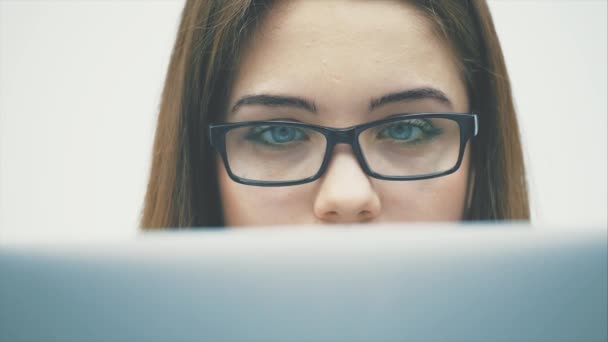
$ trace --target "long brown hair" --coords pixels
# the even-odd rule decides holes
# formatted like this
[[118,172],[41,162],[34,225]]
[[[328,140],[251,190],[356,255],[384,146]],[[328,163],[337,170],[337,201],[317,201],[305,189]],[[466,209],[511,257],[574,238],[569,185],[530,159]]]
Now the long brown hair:
[[[215,168],[215,159],[208,142],[207,126],[222,116],[227,105],[227,97],[239,58],[241,46],[271,7],[271,0],[188,0],[184,7],[163,90],[154,144],[151,169],[141,222],[142,229],[217,226],[223,226],[223,217]],[[484,0],[415,0],[411,2],[434,23],[439,37],[450,45],[459,63],[468,89],[471,111],[479,114],[479,133],[472,144],[470,175],[471,187],[470,202],[464,220],[529,220],[529,208],[526,180],[519,131],[504,59],[488,7]]]

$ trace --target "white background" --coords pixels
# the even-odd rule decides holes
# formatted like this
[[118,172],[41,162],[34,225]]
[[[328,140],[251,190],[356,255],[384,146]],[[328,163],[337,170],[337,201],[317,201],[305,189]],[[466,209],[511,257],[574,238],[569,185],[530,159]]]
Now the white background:
[[[57,238],[126,237],[136,234],[149,170],[150,156],[161,90],[184,1],[129,1],[125,0],[17,1],[0,0],[0,241]],[[590,225],[606,225],[607,219],[607,1],[489,1],[508,66],[521,125],[530,180],[533,219],[536,224],[554,226],[570,225],[574,229]]]

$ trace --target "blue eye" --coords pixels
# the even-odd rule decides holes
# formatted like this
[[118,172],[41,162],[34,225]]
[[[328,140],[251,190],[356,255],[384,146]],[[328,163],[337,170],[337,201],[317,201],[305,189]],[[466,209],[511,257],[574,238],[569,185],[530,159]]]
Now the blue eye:
[[246,138],[255,142],[271,145],[276,145],[287,144],[296,141],[303,140],[307,140],[307,135],[300,129],[289,126],[256,126],[248,133]]
[[403,141],[419,139],[422,134],[422,130],[418,127],[407,124],[400,122],[401,123],[394,124],[389,126],[380,132],[381,136]]
[[275,126],[265,131],[262,135],[267,141],[275,143],[286,143],[292,141],[296,136],[298,132],[294,128],[290,127],[280,126]]
[[433,137],[441,133],[441,129],[435,128],[431,123],[426,120],[413,119],[411,120],[403,120],[380,127],[377,137],[381,139],[391,139],[398,142],[403,142],[416,143]]

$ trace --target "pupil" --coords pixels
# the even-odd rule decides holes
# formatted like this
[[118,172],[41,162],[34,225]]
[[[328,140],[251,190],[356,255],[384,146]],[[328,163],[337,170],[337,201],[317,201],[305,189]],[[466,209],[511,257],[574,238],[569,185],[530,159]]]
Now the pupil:
[[288,127],[276,127],[273,131],[273,137],[276,141],[281,142],[289,141],[289,140],[293,139],[293,130],[292,130]]
[[408,138],[411,132],[411,127],[406,125],[400,124],[398,125],[393,126],[392,131],[393,135],[402,138]]

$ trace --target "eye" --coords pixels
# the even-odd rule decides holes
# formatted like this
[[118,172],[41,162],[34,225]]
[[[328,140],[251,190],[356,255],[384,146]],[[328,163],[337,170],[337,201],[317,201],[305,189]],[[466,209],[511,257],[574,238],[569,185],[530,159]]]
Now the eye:
[[246,138],[255,142],[271,145],[276,145],[287,144],[295,141],[306,140],[308,138],[304,131],[295,127],[289,126],[258,126],[251,129]]
[[386,125],[382,126],[378,129],[377,138],[382,139],[391,139],[398,142],[403,142],[416,143],[432,137],[441,133],[441,130],[436,128],[427,120],[415,119],[410,120],[405,120],[399,121]]
[[423,133],[420,128],[403,122],[398,122],[400,123],[393,124],[385,128],[379,132],[379,137],[385,138],[389,138],[402,141],[413,140],[421,137]]

